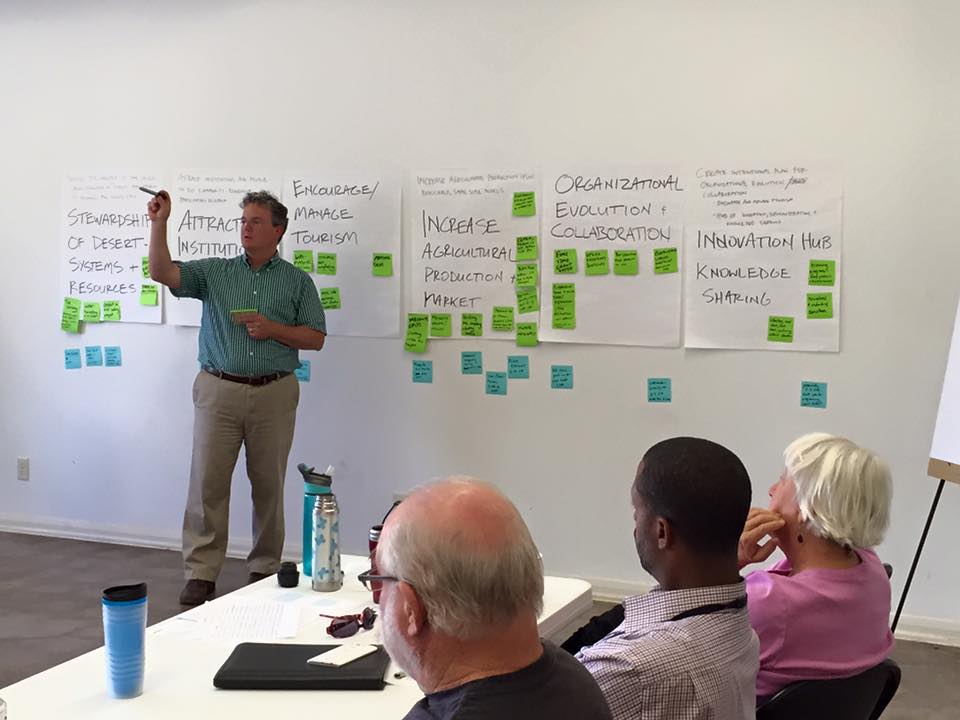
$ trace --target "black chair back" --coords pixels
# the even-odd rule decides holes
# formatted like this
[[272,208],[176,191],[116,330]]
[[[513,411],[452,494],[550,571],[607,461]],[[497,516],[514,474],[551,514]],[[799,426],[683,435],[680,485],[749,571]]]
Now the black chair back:
[[853,677],[841,679],[801,681],[785,687],[757,710],[756,720],[877,720],[895,694],[900,684],[901,670],[894,660],[889,659]]

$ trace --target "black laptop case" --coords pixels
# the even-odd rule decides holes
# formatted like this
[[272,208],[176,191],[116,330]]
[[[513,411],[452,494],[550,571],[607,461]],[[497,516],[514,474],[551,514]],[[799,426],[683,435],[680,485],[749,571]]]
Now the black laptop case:
[[389,657],[383,647],[379,646],[376,652],[339,667],[330,667],[308,664],[306,660],[337,646],[331,645],[271,644],[266,643],[243,643],[238,645],[216,674],[213,683],[215,687],[223,689],[280,690],[284,689],[351,690],[382,690],[384,686],[384,676],[389,663]]

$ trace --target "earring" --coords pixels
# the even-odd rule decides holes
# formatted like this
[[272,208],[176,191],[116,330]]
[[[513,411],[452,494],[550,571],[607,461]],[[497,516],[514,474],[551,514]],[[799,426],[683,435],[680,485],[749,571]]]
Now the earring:
[[797,542],[800,544],[803,544],[804,540],[802,534],[798,534],[797,538]]

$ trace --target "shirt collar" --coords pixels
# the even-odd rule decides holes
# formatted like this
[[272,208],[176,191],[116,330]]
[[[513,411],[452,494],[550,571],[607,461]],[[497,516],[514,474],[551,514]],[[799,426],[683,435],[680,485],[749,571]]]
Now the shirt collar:
[[664,591],[657,586],[647,594],[627,597],[624,602],[625,612],[624,629],[629,630],[639,630],[651,625],[666,622],[680,613],[706,605],[728,603],[746,595],[745,584],[742,579],[738,582],[728,585],[693,588],[671,591]]
[[[277,263],[280,259],[278,250],[270,259],[255,272],[259,272],[259,270],[270,267]],[[252,270],[250,263],[249,256],[246,252],[240,256],[247,267]]]

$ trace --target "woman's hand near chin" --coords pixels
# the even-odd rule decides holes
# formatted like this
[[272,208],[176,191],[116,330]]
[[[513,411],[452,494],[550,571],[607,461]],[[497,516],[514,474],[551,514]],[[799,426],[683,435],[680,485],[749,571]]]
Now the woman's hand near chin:
[[[738,565],[740,569],[750,564],[765,561],[778,548],[778,541],[772,534],[783,527],[785,523],[784,519],[778,514],[767,509],[755,507],[750,509],[739,543],[738,552]],[[765,537],[770,538],[764,543],[760,543]]]

